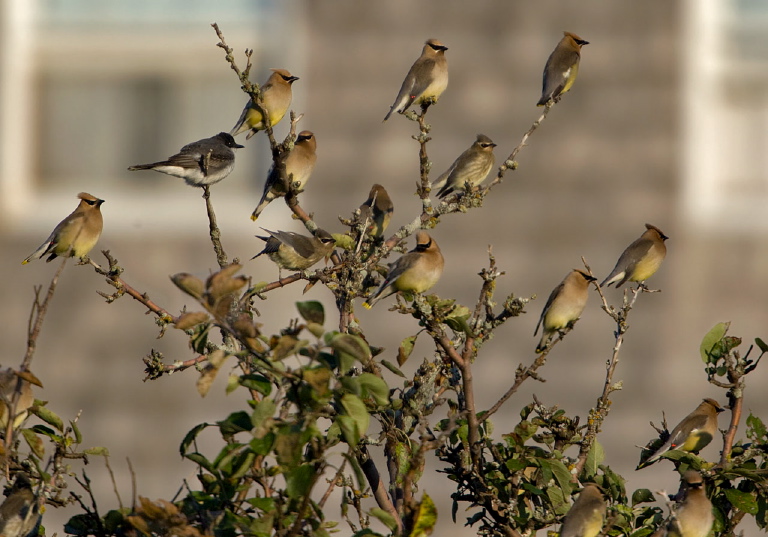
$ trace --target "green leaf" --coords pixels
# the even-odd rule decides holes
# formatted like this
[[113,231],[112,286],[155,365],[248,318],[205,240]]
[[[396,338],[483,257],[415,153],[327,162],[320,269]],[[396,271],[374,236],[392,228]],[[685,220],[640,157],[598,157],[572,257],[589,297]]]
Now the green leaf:
[[376,507],[369,510],[369,515],[376,518],[386,526],[390,531],[394,532],[397,527],[397,522],[395,518],[388,512],[380,508]]
[[244,374],[239,379],[239,384],[248,389],[252,389],[265,396],[271,395],[272,385],[268,378],[258,374]]
[[354,420],[350,417],[346,415],[337,415],[332,426],[329,428],[328,437],[331,438],[337,434],[333,425],[337,425],[344,439],[350,446],[354,447],[359,443],[360,439],[359,430]]
[[310,493],[314,480],[315,471],[313,465],[309,464],[302,464],[285,474],[286,484],[286,492],[291,499],[302,499]]
[[586,477],[590,478],[596,475],[600,464],[605,460],[605,454],[604,450],[599,442],[595,440],[592,445],[589,452],[588,452],[584,470]]
[[253,428],[259,428],[263,427],[265,421],[273,417],[276,411],[276,404],[272,399],[266,398],[254,405],[254,410],[250,419]]
[[410,336],[403,339],[399,347],[397,357],[397,363],[401,366],[406,362],[413,350],[418,334],[416,335]]
[[389,403],[389,388],[385,381],[379,377],[371,373],[362,373],[358,378],[363,391],[364,396],[372,397],[378,406],[387,406]]
[[429,495],[425,492],[414,516],[414,527],[409,537],[425,537],[431,534],[437,521],[437,510],[435,505]]
[[179,446],[179,452],[183,458],[187,453],[187,448],[194,442],[197,437],[208,425],[207,423],[202,423],[199,425],[195,425],[186,435]]
[[647,488],[642,488],[634,491],[631,499],[633,508],[636,505],[641,503],[654,502],[655,500],[654,494]]
[[230,414],[225,420],[216,422],[223,436],[230,436],[241,432],[250,431],[252,427],[252,424],[250,415],[244,411],[239,411]]
[[747,427],[747,436],[750,440],[763,443],[765,440],[768,433],[766,427],[760,418],[750,413],[746,421]]
[[381,364],[391,372],[398,376],[402,378],[407,378],[405,374],[396,366],[392,363],[387,360],[381,360]]
[[338,334],[331,338],[329,345],[337,353],[342,355],[347,354],[366,366],[371,361],[372,355],[369,346],[361,337],[349,334]]
[[706,334],[701,343],[700,348],[700,352],[702,360],[705,363],[715,362],[719,356],[714,356],[711,354],[716,344],[720,342],[726,334],[730,326],[730,322],[722,322],[717,324]]
[[205,456],[200,453],[196,452],[187,453],[184,457],[202,467],[212,474],[215,474],[215,469],[209,460]]
[[756,499],[751,493],[741,491],[734,489],[727,489],[724,491],[728,500],[734,507],[751,515],[755,515],[758,511],[758,507]]
[[768,344],[767,344],[760,338],[755,338],[755,343],[761,351],[763,353],[764,353],[768,352]]
[[35,455],[40,459],[43,459],[45,455],[45,451],[44,446],[42,440],[33,430],[29,429],[22,429],[21,432],[27,444]]
[[347,393],[341,397],[341,404],[347,415],[354,421],[354,425],[356,429],[356,436],[358,439],[365,435],[369,426],[370,420],[370,416],[364,403],[360,398],[353,394]]
[[250,498],[245,501],[255,508],[265,512],[269,512],[275,510],[275,500],[270,497],[262,497],[258,498]]
[[100,446],[89,448],[84,450],[84,453],[88,455],[101,456],[109,457],[109,452],[108,448]]
[[297,302],[296,305],[298,311],[301,317],[308,322],[315,323],[319,325],[323,325],[325,320],[324,306],[318,301],[306,301],[302,302]]
[[56,414],[50,410],[46,407],[42,406],[34,406],[29,409],[29,411],[44,421],[58,430],[58,431],[63,432],[64,428],[63,420]]
[[74,420],[70,420],[69,422],[75,437],[75,443],[78,444],[82,443],[82,435],[77,424]]

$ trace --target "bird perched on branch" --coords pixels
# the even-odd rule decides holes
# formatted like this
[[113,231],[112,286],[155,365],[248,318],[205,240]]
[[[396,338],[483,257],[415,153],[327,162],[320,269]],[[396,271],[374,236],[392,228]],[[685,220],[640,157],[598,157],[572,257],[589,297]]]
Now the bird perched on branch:
[[714,523],[713,506],[706,494],[704,481],[700,473],[694,470],[687,470],[682,477],[680,493],[684,496],[682,501],[674,511],[671,518],[665,527],[655,533],[652,537],[708,537]]
[[573,505],[568,512],[566,516],[560,531],[560,537],[594,537],[599,534],[603,526],[606,510],[606,505],[602,493],[597,485],[588,482],[584,487]]
[[437,243],[425,231],[419,231],[416,235],[417,246],[412,250],[399,258],[389,266],[389,271],[383,283],[363,305],[367,310],[380,300],[398,292],[421,293],[427,291],[436,284],[442,273],[444,265],[444,259]]
[[482,134],[478,134],[474,143],[458,157],[448,169],[440,175],[435,183],[434,188],[440,188],[436,197],[443,198],[458,190],[464,191],[466,182],[474,188],[483,182],[495,164],[493,149],[496,145],[490,138]]
[[570,32],[564,32],[564,36],[558,44],[547,60],[543,74],[542,95],[536,106],[543,106],[550,100],[558,101],[561,95],[570,90],[577,76],[579,65],[581,48],[589,42]]
[[388,226],[394,210],[394,206],[387,192],[381,184],[374,184],[371,189],[367,200],[359,207],[360,213],[360,220],[363,222],[368,222],[366,232],[373,237],[381,237]]
[[580,270],[574,268],[551,293],[543,309],[534,333],[536,335],[541,326],[543,334],[535,352],[542,352],[546,347],[554,333],[569,326],[579,318],[585,307],[588,297],[588,289],[589,283],[597,279]]
[[82,191],[77,197],[81,200],[76,209],[56,226],[51,234],[39,248],[24,260],[21,264],[26,264],[33,259],[39,259],[46,255],[50,255],[45,261],[50,262],[58,256],[85,258],[95,245],[101,234],[103,227],[103,219],[100,207],[105,201]]
[[601,287],[615,283],[617,288],[621,287],[626,281],[637,282],[643,282],[656,273],[666,255],[666,248],[665,241],[669,238],[658,228],[650,224],[645,223],[646,231],[636,240],[627,247],[621,255],[614,268],[600,285]]
[[710,443],[717,431],[718,414],[724,410],[715,399],[705,398],[697,408],[676,425],[665,442],[648,457],[640,462],[636,469],[644,468],[654,463],[665,453],[671,450],[678,450],[697,453]]
[[393,104],[384,119],[385,122],[393,112],[404,113],[411,105],[425,105],[436,103],[448,84],[448,72],[447,61],[444,53],[448,48],[436,39],[429,39],[424,46],[421,55],[411,67],[403,82],[399,92]]
[[[292,99],[292,83],[300,79],[284,69],[271,69],[272,73],[266,82],[260,89],[263,108],[267,110],[271,127],[276,126],[282,119],[290,106]],[[231,129],[230,134],[234,136],[250,130],[245,139],[249,139],[259,131],[266,129],[262,110],[250,100],[244,108],[235,126]]]
[[129,171],[146,170],[152,170],[173,176],[183,178],[188,185],[199,187],[215,184],[227,177],[235,167],[235,154],[234,149],[245,147],[236,143],[232,135],[222,132],[212,137],[203,139],[184,145],[178,153],[163,161],[147,164],[134,165],[128,168]]
[[18,473],[8,495],[0,506],[0,537],[30,537],[38,534],[41,516],[36,498],[29,479],[25,473]]
[[313,236],[309,237],[292,232],[282,231],[272,231],[264,229],[270,236],[257,236],[266,242],[264,249],[252,258],[265,254],[282,269],[293,270],[303,270],[307,269],[325,257],[330,255],[335,245],[335,241],[331,234],[324,230],[318,228]]
[[[302,191],[316,164],[316,138],[312,132],[305,130],[298,134],[292,150],[283,156],[283,161],[285,166],[286,176],[291,185],[298,184],[298,189]],[[285,196],[288,191],[284,182],[277,167],[273,164],[269,171],[261,200],[251,215],[251,219],[255,221],[270,202],[279,197]]]

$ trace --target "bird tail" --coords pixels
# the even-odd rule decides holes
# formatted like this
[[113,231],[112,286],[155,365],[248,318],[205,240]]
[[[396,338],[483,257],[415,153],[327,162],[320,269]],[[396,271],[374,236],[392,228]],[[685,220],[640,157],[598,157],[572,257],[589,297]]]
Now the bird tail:
[[158,163],[143,164],[135,165],[128,168],[129,171],[146,170],[152,169],[157,166],[167,164],[166,162],[156,162]]
[[52,245],[52,241],[46,241],[36,250],[25,259],[23,260],[21,264],[24,265],[28,264],[32,259],[40,259],[47,253],[49,249]]
[[395,107],[394,106],[390,108],[389,112],[388,112],[383,120],[383,122],[387,121],[391,115],[394,110]]

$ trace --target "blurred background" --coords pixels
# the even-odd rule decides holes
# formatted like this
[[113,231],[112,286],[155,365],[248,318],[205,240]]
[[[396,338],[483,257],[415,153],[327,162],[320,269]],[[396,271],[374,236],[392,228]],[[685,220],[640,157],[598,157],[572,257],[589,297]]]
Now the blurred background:
[[[627,478],[627,487],[676,490],[678,479],[668,461],[635,473],[640,446],[656,435],[647,422],[659,423],[664,411],[671,427],[707,396],[726,402],[724,391],[708,385],[699,355],[700,338],[718,321],[731,321],[731,335],[768,338],[768,31],[768,4],[762,0],[709,0],[626,2],[540,0],[536,2],[432,0],[409,2],[235,0],[214,3],[202,0],[2,0],[0,41],[0,285],[0,365],[19,366],[26,347],[26,327],[35,285],[48,285],[57,263],[19,264],[75,206],[80,190],[103,198],[104,232],[92,258],[106,262],[96,250],[109,249],[125,269],[124,279],[171,312],[190,302],[167,279],[181,270],[204,277],[216,268],[201,192],[159,172],[126,172],[128,165],[163,160],[185,144],[232,128],[247,101],[209,23],[218,22],[242,69],[246,47],[254,49],[252,80],[263,84],[272,68],[285,68],[297,76],[292,109],[305,115],[298,128],[315,131],[319,161],[301,201],[322,228],[342,232],[337,215],[348,216],[366,197],[372,183],[383,183],[395,202],[394,226],[412,221],[421,207],[414,194],[418,171],[417,125],[398,115],[381,123],[426,38],[436,37],[448,46],[450,87],[428,114],[433,139],[428,148],[435,178],[482,132],[494,139],[500,164],[537,117],[543,65],[566,29],[586,39],[578,80],[518,156],[519,170],[509,173],[481,210],[445,217],[434,232],[448,263],[435,293],[473,305],[490,244],[504,276],[498,282],[498,295],[538,296],[522,318],[510,320],[485,347],[475,366],[480,409],[490,407],[512,383],[516,366],[534,359],[533,330],[549,292],[584,255],[597,276],[606,276],[625,247],[651,222],[669,235],[667,260],[648,284],[662,293],[642,294],[632,315],[615,380],[623,380],[600,438],[607,452],[607,464]],[[224,396],[226,366],[207,398],[196,395],[194,370],[145,384],[142,357],[155,348],[169,361],[193,358],[182,333],[171,329],[161,340],[152,316],[127,296],[108,306],[96,291],[112,292],[92,268],[69,265],[59,283],[31,368],[46,386],[35,394],[66,420],[77,416],[87,445],[108,446],[123,502],[130,504],[129,457],[136,471],[139,495],[170,499],[195,468],[179,458],[178,445],[186,432],[200,422],[220,419],[245,405],[240,395]],[[600,393],[613,343],[612,324],[593,295],[575,331],[556,347],[542,373],[547,383],[528,383],[494,418],[497,437],[510,430],[532,395],[584,418]],[[260,195],[270,162],[266,136],[259,134],[238,151],[236,171],[211,191],[228,255],[247,260],[260,250],[259,227],[302,231],[281,201],[269,206],[256,225],[248,218]],[[412,318],[387,313],[387,300],[378,308],[356,311],[371,342],[393,359],[400,340],[419,329]],[[421,487],[439,503],[439,535],[468,536],[462,506],[453,525],[445,480],[433,460]],[[265,334],[281,329],[294,316],[301,285],[272,293],[260,307]],[[745,408],[768,419],[765,366],[749,377]],[[102,461],[94,458],[86,469],[100,493],[102,513],[118,505]],[[275,280],[278,270],[268,259],[246,261],[244,271],[256,280]],[[51,535],[77,510],[47,510],[44,522]],[[404,369],[411,374],[431,348],[422,340]],[[317,285],[306,296],[334,309],[331,293]],[[722,444],[716,440],[701,454],[714,461]],[[203,447],[212,457],[221,444],[212,434]],[[289,131],[285,119],[275,130],[279,139]],[[622,293],[610,289],[607,298],[619,304]]]

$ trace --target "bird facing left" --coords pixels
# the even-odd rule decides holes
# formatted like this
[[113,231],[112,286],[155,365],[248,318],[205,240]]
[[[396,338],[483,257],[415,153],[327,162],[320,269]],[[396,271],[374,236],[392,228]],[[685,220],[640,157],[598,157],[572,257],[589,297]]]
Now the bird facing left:
[[50,254],[46,261],[50,262],[58,256],[85,258],[97,242],[102,232],[103,226],[103,220],[100,208],[105,201],[82,191],[77,197],[81,200],[75,210],[58,224],[50,235],[42,245],[21,263],[26,264],[33,259],[39,259],[46,255]]
[[235,154],[234,149],[245,147],[236,143],[232,135],[225,132],[221,132],[212,137],[199,140],[186,145],[176,154],[163,161],[147,164],[134,165],[128,168],[129,171],[144,170],[149,169],[177,177],[183,178],[188,185],[201,187],[219,182],[228,176],[234,168],[235,162]]

